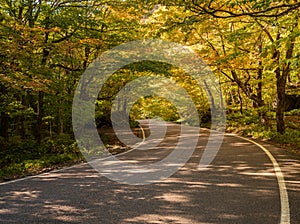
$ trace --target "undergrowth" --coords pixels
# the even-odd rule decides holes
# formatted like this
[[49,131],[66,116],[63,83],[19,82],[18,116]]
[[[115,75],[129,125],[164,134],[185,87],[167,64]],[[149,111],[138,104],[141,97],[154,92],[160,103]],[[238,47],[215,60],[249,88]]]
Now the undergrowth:
[[41,144],[37,144],[34,140],[30,139],[23,140],[18,136],[14,136],[9,142],[5,144],[1,144],[2,148],[0,155],[0,179],[5,180],[13,179],[39,173],[53,169],[56,167],[61,166],[65,164],[73,163],[84,160],[75,142],[69,135],[65,134],[61,134],[54,139],[50,138],[45,138]]
[[274,112],[270,112],[267,114],[268,120],[266,124],[262,124],[260,117],[257,115],[253,115],[251,111],[246,111],[242,114],[238,113],[234,113],[227,115],[227,131],[243,135],[245,136],[258,138],[272,142],[280,145],[288,149],[291,149],[295,152],[300,155],[300,110],[292,110],[294,111],[287,112],[285,117],[286,129],[285,133],[281,134],[276,131],[276,121]]

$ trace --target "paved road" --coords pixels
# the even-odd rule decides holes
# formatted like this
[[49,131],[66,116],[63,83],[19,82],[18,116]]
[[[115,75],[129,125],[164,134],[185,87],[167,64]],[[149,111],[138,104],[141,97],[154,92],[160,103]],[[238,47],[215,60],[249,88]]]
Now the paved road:
[[[197,167],[207,140],[208,132],[204,130],[200,132],[198,146],[188,163],[168,179],[154,184],[137,186],[121,184],[110,180],[96,172],[87,164],[82,164],[68,169],[50,173],[19,181],[0,185],[0,223],[85,223],[89,224],[96,223],[175,223],[182,224],[201,223],[209,224],[216,223],[269,224],[280,223],[281,211],[280,190],[272,163],[264,151],[256,145],[245,140],[230,135],[226,136],[218,155],[208,169],[199,171]],[[279,164],[285,179],[289,200],[288,208],[290,212],[290,223],[296,224],[300,222],[300,161],[286,154],[280,149],[262,142],[258,142],[273,154]],[[176,143],[179,130],[178,125],[168,125],[167,136],[157,148],[145,151],[135,150],[127,154],[120,156],[120,159],[133,161],[137,163],[150,163],[168,154]]]

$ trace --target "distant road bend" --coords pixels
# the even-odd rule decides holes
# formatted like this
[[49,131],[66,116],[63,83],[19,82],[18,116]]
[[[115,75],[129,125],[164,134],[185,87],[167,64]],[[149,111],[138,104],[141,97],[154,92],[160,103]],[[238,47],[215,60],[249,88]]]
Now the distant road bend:
[[[88,164],[81,164],[65,169],[36,176],[0,184],[0,223],[65,223],[70,224],[75,223],[102,224],[145,223],[208,224],[219,223],[272,224],[276,223],[285,224],[295,224],[300,223],[300,165],[299,160],[287,154],[281,149],[263,142],[250,140],[227,134],[216,157],[208,168],[204,170],[199,170],[198,165],[209,135],[209,131],[201,129],[197,146],[192,156],[180,170],[170,177],[162,181],[146,185],[131,185],[121,184],[102,176]],[[133,150],[117,157],[122,160],[129,161],[133,164],[150,164],[163,158],[170,154],[176,145],[180,134],[180,125],[168,123],[165,137],[158,146],[148,150]]]

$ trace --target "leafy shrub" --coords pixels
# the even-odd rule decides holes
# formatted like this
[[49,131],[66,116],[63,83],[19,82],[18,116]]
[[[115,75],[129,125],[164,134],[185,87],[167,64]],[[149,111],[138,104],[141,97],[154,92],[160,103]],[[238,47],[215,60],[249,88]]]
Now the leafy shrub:
[[300,115],[300,109],[296,109],[289,111],[284,114],[288,115]]
[[290,144],[292,143],[296,145],[300,146],[300,130],[292,130],[288,129],[284,134],[281,134],[276,132],[272,132],[271,137],[271,139],[276,141],[277,142],[281,144]]
[[45,138],[43,142],[40,147],[40,148],[44,149],[41,151],[46,151],[46,152],[51,154],[69,152],[77,151],[77,146],[75,140],[71,138],[72,137],[68,134],[60,134],[55,138]]
[[23,176],[29,173],[36,173],[40,172],[43,168],[57,164],[64,163],[68,161],[82,160],[82,156],[80,152],[74,139],[70,135],[66,134],[61,134],[54,138],[45,138],[39,146],[33,139],[26,139],[26,141],[22,140],[19,136],[15,136],[10,142],[6,143],[6,149],[0,151],[0,178],[10,177],[17,176]]

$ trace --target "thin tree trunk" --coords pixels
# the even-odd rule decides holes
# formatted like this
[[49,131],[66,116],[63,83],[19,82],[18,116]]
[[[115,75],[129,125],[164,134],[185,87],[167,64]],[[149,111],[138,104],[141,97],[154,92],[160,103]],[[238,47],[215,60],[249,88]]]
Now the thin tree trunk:
[[43,121],[42,123],[43,113],[44,96],[44,92],[43,91],[39,91],[38,94],[38,99],[37,116],[37,123],[35,132],[36,140],[38,144],[41,143],[42,137]]
[[[260,119],[262,125],[267,125],[268,123],[267,115],[265,109],[264,111],[263,107],[265,104],[264,99],[263,101],[263,96],[262,92],[263,84],[262,80],[263,76],[263,72],[262,69],[259,69],[257,78],[258,82],[256,92],[257,90],[257,103]],[[261,61],[260,63],[259,61],[259,65],[262,65]]]
[[[266,125],[268,123],[267,118],[267,116],[265,110],[262,108],[265,104],[263,99],[263,95],[262,91],[263,87],[263,66],[262,59],[259,59],[258,64],[257,81],[258,81],[256,90],[257,94],[257,103],[260,119],[262,125]],[[259,38],[259,42],[258,49],[259,47],[259,52],[261,55],[263,48],[263,43],[262,36],[260,36]]]
[[[8,121],[9,117],[7,113],[4,111],[3,110],[0,114],[0,136],[3,137],[4,141],[7,142],[8,140],[8,130],[9,126]],[[7,93],[7,88],[3,85],[0,84],[0,89],[1,95],[5,96]]]
[[[21,115],[21,120],[20,118],[21,126],[21,137],[24,141],[26,137],[26,132],[25,119],[24,115]],[[22,104],[24,108],[27,108],[26,101],[26,95],[22,95]]]
[[9,122],[8,124],[9,115],[8,117],[7,113],[3,112],[1,112],[1,117],[0,122],[1,126],[0,131],[0,136],[3,137],[4,141],[7,142],[8,140],[8,136],[9,138],[8,134]]
[[207,92],[209,96],[209,98],[211,105],[211,110],[214,111],[215,111],[216,108],[214,99],[213,94],[212,94],[208,85],[206,81],[204,79],[204,84]]
[[63,108],[60,106],[58,110],[58,121],[57,128],[58,128],[57,130],[58,134],[62,134],[64,130],[63,114]]
[[239,102],[240,110],[240,114],[243,114],[243,100],[240,92],[240,88],[238,86],[238,92]]

